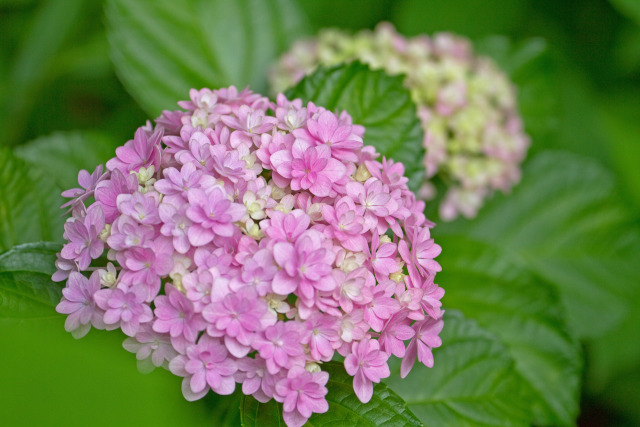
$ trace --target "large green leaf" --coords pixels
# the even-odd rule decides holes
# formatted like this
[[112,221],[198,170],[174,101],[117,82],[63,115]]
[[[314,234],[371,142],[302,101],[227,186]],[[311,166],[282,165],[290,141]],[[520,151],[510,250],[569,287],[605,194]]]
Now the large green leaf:
[[451,233],[464,234],[494,247],[498,258],[510,260],[556,286],[566,310],[570,329],[581,338],[595,337],[603,334],[615,327],[629,310],[629,298],[638,287],[637,268],[640,263],[640,237],[637,229],[629,224],[629,217],[623,202],[615,194],[616,185],[612,174],[593,160],[564,152],[547,151],[533,158],[524,168],[522,181],[510,195],[498,195],[485,206],[474,221],[438,225],[437,233],[444,234]]
[[282,404],[280,404],[274,400],[271,400],[265,403],[260,403],[253,397],[243,395],[241,399],[240,414],[241,423],[242,427],[273,426],[283,427],[286,425],[282,415]]
[[625,15],[629,18],[633,20],[638,25],[640,25],[640,3],[636,0],[610,0],[610,3],[620,12]]
[[548,425],[574,425],[578,410],[579,391],[582,363],[578,344],[567,334],[563,316],[564,312],[554,288],[510,260],[508,254],[485,243],[460,236],[445,236],[439,240],[445,249],[439,258],[444,270],[437,276],[446,289],[444,305],[461,310],[469,317],[477,320],[480,325],[499,337],[506,346],[515,362],[515,368],[526,384],[535,424]]
[[60,240],[62,235],[62,226],[63,220],[59,209],[62,199],[59,195],[59,191],[53,184],[51,180],[43,176],[37,168],[31,168],[21,160],[17,158],[7,149],[0,149],[0,251],[4,251],[20,243],[48,240]]
[[39,274],[24,272],[0,272],[0,319],[15,319],[44,318],[56,316],[54,308],[60,300],[61,296],[61,286],[52,283],[50,276]]
[[403,76],[390,76],[381,71],[373,71],[363,64],[356,62],[347,65],[341,65],[330,68],[321,67],[301,81],[287,92],[288,98],[301,98],[305,101],[311,101],[330,110],[345,110],[351,115],[354,123],[365,126],[364,142],[368,145],[372,145],[382,154],[404,164],[413,189],[419,187],[424,173],[422,163],[424,152],[422,141],[423,136],[415,106],[411,100],[410,93],[403,85]]
[[[420,422],[410,410],[402,399],[384,384],[375,384],[372,400],[365,404],[361,403],[353,391],[352,378],[346,373],[342,364],[337,362],[330,362],[322,365],[322,369],[330,374],[330,378],[327,387],[329,391],[326,398],[329,403],[329,411],[322,414],[314,414],[309,420],[309,425],[320,426],[350,427],[355,426],[420,426]],[[241,418],[243,427],[264,426],[285,426],[282,417],[282,405],[274,401],[263,404],[258,403],[253,397],[243,396],[241,407]]]
[[445,326],[442,333],[443,346],[434,351],[435,364],[433,368],[427,368],[418,362],[409,375],[402,380],[399,375],[399,363],[395,364],[392,376],[387,381],[405,400],[409,407],[422,421],[426,426],[442,427],[479,426],[524,426],[530,424],[529,402],[523,392],[522,380],[515,370],[513,360],[508,350],[496,336],[479,327],[475,321],[464,318],[461,313],[450,309],[445,316]]
[[77,131],[57,132],[48,136],[41,137],[16,148],[14,151],[16,155],[32,164],[49,177],[62,189],[78,187],[77,177],[80,170],[84,169],[92,173],[98,164],[103,164],[115,155],[115,150],[118,145],[124,145],[117,143],[107,136],[100,133]]
[[117,73],[129,91],[149,114],[155,116],[163,109],[174,109],[178,100],[187,99],[189,88],[216,87],[235,85],[241,88],[250,85],[252,90],[260,92],[266,90],[266,71],[269,64],[303,33],[306,26],[296,3],[291,0],[243,0],[235,1],[213,0],[163,0],[150,3],[142,0],[109,0],[106,6],[107,23],[112,57]]
[[52,275],[55,271],[56,252],[60,251],[60,245],[56,243],[46,242],[40,242],[36,243],[29,243],[16,246],[7,251],[0,253],[0,273],[9,272],[30,272],[48,275]]
[[50,278],[55,270],[54,263],[56,259],[55,253],[60,250],[60,245],[46,242],[19,245],[0,254],[0,319],[12,319],[45,318],[56,316],[54,309],[61,297],[61,286],[52,282]]
[[587,343],[586,348],[588,361],[585,386],[589,392],[593,394],[608,393],[609,388],[628,373],[638,369],[640,358],[640,341],[639,337],[640,323],[640,311],[636,308],[640,306],[640,291],[630,301],[633,308],[618,328],[602,336]]

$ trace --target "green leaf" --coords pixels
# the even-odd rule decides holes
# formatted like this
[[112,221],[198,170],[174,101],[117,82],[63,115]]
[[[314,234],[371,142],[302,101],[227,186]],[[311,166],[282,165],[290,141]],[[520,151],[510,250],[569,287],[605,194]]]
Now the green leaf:
[[241,399],[240,412],[241,425],[244,427],[273,426],[283,427],[286,426],[282,414],[282,405],[274,400],[271,400],[265,403],[261,403],[251,396],[243,395]]
[[46,240],[52,241],[61,240],[63,219],[60,212],[59,207],[62,203],[62,198],[58,195],[59,191],[53,184],[50,179],[43,178],[36,168],[32,168],[16,157],[7,149],[0,149],[0,251],[4,251],[20,243]]
[[0,254],[0,319],[19,319],[47,317],[51,317],[56,315],[54,308],[61,299],[61,286],[51,281],[51,276],[55,269],[56,251],[60,250],[60,245],[52,243],[42,242],[20,245]]
[[304,33],[306,25],[296,3],[291,0],[192,1],[188,0],[162,0],[151,3],[141,0],[109,0],[106,6],[107,25],[112,59],[118,74],[125,86],[143,108],[152,116],[158,115],[162,109],[175,109],[176,102],[187,98],[189,89],[205,87],[215,88],[234,84],[240,88],[249,85],[252,90],[259,92],[266,90],[266,73],[268,65],[273,61]]
[[534,424],[547,425],[571,425],[575,423],[578,411],[579,390],[582,364],[579,348],[576,341],[567,333],[563,317],[564,312],[553,287],[538,278],[511,260],[508,253],[484,243],[459,236],[445,236],[438,240],[445,249],[438,259],[444,270],[437,276],[446,289],[444,306],[462,310],[467,317],[477,320],[480,325],[499,337],[508,349],[515,362],[516,370],[526,385],[533,413]]
[[619,380],[628,373],[638,369],[638,361],[640,361],[640,339],[638,339],[638,329],[640,325],[640,311],[636,308],[640,306],[640,291],[629,300],[633,308],[623,320],[620,326],[614,330],[596,339],[590,341],[586,344],[587,358],[586,389],[593,394],[608,394],[611,387],[616,387]]
[[616,184],[612,174],[594,160],[563,152],[548,151],[540,154],[528,162],[523,171],[523,180],[510,195],[498,195],[485,206],[474,221],[439,225],[437,233],[463,234],[493,246],[500,258],[510,260],[556,286],[566,310],[569,327],[580,338],[596,337],[614,328],[629,310],[629,298],[638,289],[637,268],[640,263],[640,237],[637,229],[630,224],[631,220],[623,202],[615,194]]
[[74,188],[78,186],[77,178],[79,170],[84,169],[92,173],[98,164],[103,164],[115,155],[115,150],[119,144],[107,136],[96,132],[72,131],[68,132],[59,132],[33,140],[24,145],[17,147],[14,151],[17,156],[34,165],[44,174],[49,177],[62,189]]
[[211,391],[203,399],[207,407],[211,414],[212,419],[210,424],[222,427],[236,427],[241,425],[241,410],[240,406],[242,402],[243,393],[242,393],[240,383],[236,387],[235,392],[230,395],[219,395]]
[[640,2],[636,0],[610,0],[610,2],[618,11],[634,21],[638,25],[640,25]]
[[48,242],[39,242],[37,243],[29,243],[16,246],[7,251],[0,254],[0,273],[9,272],[33,272],[51,276],[55,271],[56,252],[59,252],[61,248],[59,244]]
[[399,375],[399,360],[394,358],[395,363],[392,375],[386,382],[403,397],[411,410],[428,426],[521,426],[530,425],[529,403],[522,391],[522,381],[516,370],[508,349],[494,335],[479,327],[475,321],[464,318],[460,312],[449,310],[445,316],[445,326],[441,335],[443,342],[442,346],[434,351],[435,364],[433,368],[428,368],[417,362],[410,374],[402,380]]
[[62,287],[52,282],[50,276],[36,273],[24,272],[2,272],[0,275],[0,319],[11,319],[44,318],[56,316],[55,307],[60,301]]
[[[329,404],[328,412],[321,414],[314,414],[308,421],[309,426],[333,426],[337,427],[366,426],[421,426],[420,422],[408,408],[403,400],[384,384],[375,384],[372,400],[364,404],[357,398],[353,390],[352,379],[345,371],[342,363],[330,362],[322,365],[323,370],[329,373],[328,390],[326,398]],[[250,396],[243,396],[241,407],[241,419],[243,427],[262,426],[285,426],[282,416],[282,404],[272,401],[262,405]]]
[[390,76],[381,71],[373,71],[363,64],[355,62],[350,64],[327,68],[321,67],[301,81],[286,93],[289,98],[301,98],[305,101],[311,101],[330,110],[346,110],[353,119],[353,123],[365,126],[364,141],[366,145],[373,145],[382,155],[403,163],[406,169],[406,174],[410,179],[410,186],[415,190],[421,185],[424,172],[422,161],[425,152],[422,145],[423,133],[409,92],[403,85],[403,76]]

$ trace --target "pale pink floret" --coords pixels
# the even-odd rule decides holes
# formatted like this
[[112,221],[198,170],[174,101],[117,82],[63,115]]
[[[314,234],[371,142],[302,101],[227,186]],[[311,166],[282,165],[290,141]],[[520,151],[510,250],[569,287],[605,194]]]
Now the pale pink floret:
[[195,343],[199,332],[203,331],[206,327],[206,323],[200,314],[194,311],[193,303],[171,285],[165,286],[167,296],[159,296],[154,300],[155,304],[155,314],[156,318],[153,324],[153,330],[162,333],[168,333],[174,346],[179,350],[184,349],[188,343]]
[[198,109],[206,110],[207,114],[213,112],[217,104],[218,100],[217,95],[207,88],[204,88],[200,90],[190,89],[189,94],[191,101],[179,101],[178,104],[183,109],[192,111]]
[[399,271],[399,265],[395,256],[397,251],[397,247],[395,243],[387,242],[380,243],[380,239],[378,235],[374,233],[371,240],[371,252],[367,246],[364,252],[367,256],[367,261],[378,278],[381,279],[387,278],[391,274]]
[[307,318],[305,323],[308,333],[303,342],[309,345],[309,351],[313,360],[320,361],[330,361],[334,354],[334,350],[340,339],[339,333],[340,323],[339,318],[317,312]]
[[399,207],[397,203],[391,196],[381,181],[372,177],[367,180],[364,184],[356,181],[349,182],[346,186],[347,195],[353,199],[357,206],[357,214],[364,216],[366,230],[375,229],[378,234],[384,233],[387,228],[386,219],[392,220],[391,215],[393,215]]
[[133,140],[128,141],[125,145],[116,149],[116,153],[117,157],[108,161],[106,165],[109,170],[119,169],[123,174],[129,174],[130,171],[137,171],[142,167],[154,166],[157,171],[159,167],[161,158],[160,143],[164,130],[161,126],[149,136],[147,134],[144,128],[140,127],[136,132]]
[[103,165],[98,165],[92,174],[85,170],[81,170],[78,174],[78,182],[81,188],[75,188],[64,191],[61,195],[66,198],[70,198],[73,199],[63,204],[60,208],[64,208],[69,206],[73,207],[83,203],[87,199],[93,195],[96,187],[99,183],[108,177],[109,173],[103,173]]
[[159,224],[161,221],[158,213],[159,195],[154,192],[148,192],[144,194],[137,191],[132,194],[122,194],[117,197],[117,208],[121,213],[129,216],[141,224],[150,225]]
[[72,260],[68,260],[62,257],[60,253],[56,253],[57,258],[55,262],[56,272],[52,276],[52,281],[59,282],[68,279],[71,272],[78,271],[78,266],[76,262]]
[[[290,134],[286,134],[277,132],[273,135],[269,134],[262,134],[258,148],[255,152],[256,157],[262,162],[262,166],[267,169],[275,169],[270,160],[271,155],[281,150],[285,150],[290,151],[295,140],[295,138]],[[277,171],[273,171],[274,175],[281,180],[278,182],[284,182],[284,178],[277,175]]]
[[442,343],[442,339],[438,336],[442,329],[444,324],[442,319],[427,318],[412,325],[412,327],[415,331],[415,335],[407,347],[406,352],[401,365],[401,378],[406,377],[411,370],[416,360],[428,367],[433,367],[434,363],[432,348],[439,347]]
[[210,152],[212,157],[212,167],[216,177],[224,179],[232,183],[236,183],[248,174],[245,161],[241,159],[238,150],[233,150],[229,151],[224,145],[217,145],[210,148]]
[[278,211],[274,211],[270,214],[270,218],[263,221],[263,232],[274,241],[284,241],[294,243],[302,233],[307,230],[310,224],[310,217],[302,210],[296,209],[287,214]]
[[88,209],[84,218],[75,218],[71,221],[65,222],[65,234],[69,242],[63,246],[61,253],[63,258],[77,262],[79,269],[84,271],[90,264],[92,259],[98,258],[104,252],[104,243],[99,236],[105,225],[104,213],[100,204],[94,204]]
[[273,129],[277,121],[274,117],[265,116],[264,111],[254,109],[246,105],[241,105],[237,112],[237,117],[229,116],[222,116],[221,119],[227,126],[236,130],[231,135],[231,146],[235,148],[240,144],[245,142],[251,145],[255,136],[266,132]]
[[179,354],[171,344],[170,336],[167,334],[163,334],[153,331],[149,322],[141,325],[135,336],[127,338],[123,343],[123,347],[128,351],[136,354],[138,369],[143,373],[148,373],[152,371],[157,367],[162,367],[169,370],[169,362]]
[[100,280],[99,275],[96,271],[88,279],[78,272],[74,271],[70,273],[67,285],[62,291],[63,297],[60,303],[56,307],[57,312],[68,315],[65,321],[65,330],[72,333],[75,339],[81,338],[87,334],[92,326],[98,329],[105,329],[103,318],[104,311],[98,307],[94,299],[94,295],[100,288]]
[[405,353],[405,348],[404,341],[411,339],[415,334],[415,330],[410,326],[412,321],[408,316],[408,312],[404,310],[393,315],[386,323],[382,331],[378,340],[380,345],[385,352],[390,355],[392,354],[400,358],[404,357]]
[[278,242],[274,247],[274,256],[277,263],[282,269],[276,273],[272,286],[274,292],[283,295],[295,293],[302,298],[308,300],[313,299],[315,290],[331,292],[336,286],[335,280],[331,274],[331,265],[335,258],[335,253],[321,246],[322,238],[320,234],[314,230],[308,230],[299,237],[294,245],[287,242]]
[[103,289],[96,292],[94,296],[97,305],[105,311],[103,319],[108,330],[119,328],[127,335],[131,337],[136,335],[139,330],[141,324],[149,322],[153,319],[153,314],[149,305],[144,303],[147,296],[147,289],[142,285],[135,285],[124,291],[120,289]]
[[313,194],[320,197],[330,196],[333,182],[341,180],[346,175],[346,168],[341,162],[331,157],[331,152],[328,146],[324,145],[312,147],[309,143],[297,139],[290,150],[281,150],[271,155],[270,161],[279,176],[274,175],[274,179],[279,186],[283,187],[290,185],[292,190],[296,191],[301,189],[308,190]]
[[121,283],[125,285],[144,284],[148,292],[146,299],[149,303],[157,295],[160,289],[162,277],[168,275],[174,266],[174,262],[171,253],[173,247],[171,241],[164,237],[160,236],[147,248],[135,247],[122,252],[117,253],[116,258],[119,264],[125,268],[120,277]]
[[340,319],[340,337],[342,342],[340,347],[336,349],[341,355],[345,356],[351,352],[351,343],[362,340],[367,334],[370,328],[364,319],[363,309],[354,309],[352,312],[345,315]]
[[229,357],[227,350],[218,339],[212,338],[205,334],[201,336],[197,344],[188,345],[185,353],[171,360],[169,367],[173,374],[184,377],[182,385],[183,396],[188,400],[192,401],[202,398],[210,389],[219,394],[224,395],[232,394],[235,389],[235,381],[233,376],[237,369],[236,362]]
[[296,322],[279,322],[266,328],[262,334],[258,335],[251,346],[258,351],[261,357],[265,360],[267,369],[270,374],[274,374],[283,369],[289,369],[295,364],[304,365],[304,348],[300,345],[302,338],[303,326]]
[[365,320],[370,325],[373,330],[377,332],[381,331],[386,320],[399,311],[400,305],[398,301],[392,297],[395,290],[395,282],[390,280],[386,280],[374,287],[371,301],[363,306]]
[[179,170],[172,167],[164,169],[163,172],[165,178],[157,181],[154,185],[156,190],[165,195],[174,196],[179,195],[186,199],[188,190],[192,188],[209,188],[216,184],[216,178],[205,174],[199,168],[198,170],[193,162],[188,162]]
[[383,156],[382,163],[375,161],[366,161],[365,164],[371,175],[379,180],[389,187],[390,190],[400,189],[404,189],[409,180],[404,174],[405,172],[405,168],[403,164],[384,157]]
[[313,413],[325,413],[328,409],[328,404],[325,398],[328,391],[325,386],[328,381],[329,377],[328,373],[324,372],[309,373],[302,367],[296,367],[289,370],[286,378],[279,381],[276,385],[276,395],[274,396],[276,400],[283,403],[284,419],[289,427],[301,427]]
[[357,161],[358,157],[355,152],[363,146],[362,138],[354,133],[350,124],[340,123],[335,114],[329,111],[324,111],[316,117],[307,119],[307,129],[298,129],[293,131],[294,136],[313,145],[319,145],[324,144],[330,148],[332,157],[346,161]]
[[292,101],[287,100],[282,93],[277,96],[276,118],[278,119],[278,127],[283,130],[290,131],[303,127],[305,125],[307,118],[307,109],[302,106],[302,101],[299,99]]
[[160,117],[156,118],[155,122],[159,126],[164,127],[164,132],[165,138],[168,136],[176,136],[180,134],[180,130],[182,126],[181,118],[186,113],[177,110],[175,111],[163,110]]
[[399,243],[398,250],[404,261],[408,264],[415,266],[422,275],[441,271],[441,266],[433,259],[441,253],[441,247],[433,242],[435,241],[430,237],[429,228],[420,228],[416,227],[411,234],[408,233],[411,238],[411,242],[412,246],[410,251],[406,242],[402,239]]
[[211,172],[213,169],[213,161],[210,149],[212,145],[210,139],[202,132],[198,131],[193,133],[190,137],[188,145],[188,149],[182,150],[176,153],[175,158],[178,162],[184,165],[192,163],[198,168]]
[[265,403],[272,399],[273,395],[273,390],[275,383],[270,386],[269,382],[273,382],[274,378],[283,377],[286,371],[280,371],[274,375],[268,373],[266,366],[266,362],[258,354],[253,358],[244,358],[237,360],[238,370],[235,375],[236,381],[242,383],[242,392],[246,395],[253,395],[260,403]]
[[390,372],[387,362],[389,356],[384,352],[380,350],[378,341],[370,339],[364,339],[364,340],[352,343],[352,352],[345,357],[344,365],[348,374],[354,377],[353,382],[354,391],[362,403],[366,403],[370,401],[373,394],[373,383],[379,383],[381,379],[390,376]]
[[[188,299],[193,302],[194,312],[201,313],[204,307],[211,302],[211,295],[215,286],[218,287],[223,286],[227,293],[228,283],[228,279],[221,276],[216,275],[221,273],[217,268],[199,269],[182,277],[182,285],[185,290],[185,294]],[[221,283],[214,284],[216,281]]]
[[444,289],[434,283],[434,274],[429,275],[424,281],[422,276],[420,276],[415,267],[409,265],[409,276],[405,278],[406,284],[407,282],[408,291],[415,290],[420,290],[421,294],[420,304],[422,311],[433,318],[442,318],[442,312],[441,308],[442,304],[441,300],[445,293]]
[[191,246],[188,238],[187,231],[192,224],[191,220],[187,217],[186,212],[188,207],[186,204],[182,204],[179,208],[169,203],[163,203],[159,205],[158,213],[163,224],[160,230],[162,234],[173,238],[173,245],[176,251],[182,254],[187,253]]
[[195,246],[202,246],[212,241],[215,236],[229,237],[233,235],[234,231],[233,222],[240,220],[246,212],[245,206],[237,203],[232,203],[226,196],[223,190],[218,187],[213,187],[208,194],[199,189],[193,189],[188,192],[189,207],[186,212],[187,216],[193,223],[188,232],[188,237],[191,244]]
[[375,277],[365,268],[361,267],[353,270],[346,274],[341,270],[334,269],[332,273],[338,284],[338,286],[334,292],[338,295],[334,296],[338,301],[340,306],[345,313],[349,313],[353,310],[354,304],[361,305],[369,303],[373,297],[373,293],[372,289],[375,284]]
[[329,237],[334,237],[339,240],[343,247],[352,251],[361,252],[367,246],[367,242],[363,234],[366,230],[364,224],[364,219],[356,213],[356,206],[351,198],[345,196],[336,201],[335,208],[328,204],[324,204],[322,208],[322,215],[325,220],[331,226],[329,233]]
[[278,270],[273,258],[272,252],[266,249],[259,249],[252,257],[245,260],[242,266],[242,271],[239,277],[234,277],[230,284],[231,289],[236,291],[245,286],[249,286],[254,287],[259,296],[264,296],[272,291],[271,284],[274,276]]
[[104,212],[106,222],[111,224],[120,213],[117,207],[117,199],[120,194],[133,194],[138,188],[138,181],[136,175],[127,173],[123,174],[120,170],[116,169],[111,172],[110,180],[102,180],[97,186],[95,192],[95,200],[100,203]]
[[249,351],[255,337],[255,332],[262,330],[271,324],[275,323],[275,319],[270,314],[264,301],[256,298],[256,291],[250,287],[246,287],[235,293],[229,293],[223,299],[213,300],[211,304],[204,308],[202,314],[205,320],[209,322],[208,331],[209,335],[219,336],[224,335],[225,344],[231,353],[237,357],[244,357]]
[[155,231],[152,226],[140,224],[128,215],[122,215],[113,222],[110,234],[107,240],[107,244],[113,249],[121,251],[129,248],[138,247],[147,247],[155,236]]

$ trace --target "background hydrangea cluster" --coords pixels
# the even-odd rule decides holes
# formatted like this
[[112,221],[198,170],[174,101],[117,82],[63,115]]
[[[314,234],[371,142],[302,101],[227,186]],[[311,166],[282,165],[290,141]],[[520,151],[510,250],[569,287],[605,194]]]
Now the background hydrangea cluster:
[[381,23],[372,31],[364,30],[352,36],[345,31],[330,29],[321,31],[316,38],[298,41],[271,71],[271,85],[277,91],[290,87],[320,65],[329,66],[357,60],[392,74],[406,74],[405,83],[418,107],[418,112],[425,135],[424,139],[426,180],[419,194],[428,201],[436,196],[436,187],[431,181],[436,175],[446,188],[446,193],[439,207],[441,219],[452,220],[461,214],[468,218],[475,217],[484,200],[496,190],[507,192],[520,178],[520,165],[525,157],[529,144],[517,108],[515,89],[507,77],[487,58],[475,55],[469,40],[447,33],[439,33],[430,38],[424,35],[408,39],[396,32],[391,24]]
[[384,158],[380,162],[374,148],[363,144],[364,128],[353,124],[346,111],[338,115],[323,108],[279,95],[276,103],[250,91],[232,88],[191,90],[191,100],[178,103],[186,111],[165,111],[155,122],[137,129],[134,139],[116,150],[116,156],[90,174],[83,170],[78,174],[79,187],[64,192],[71,215],[65,224],[65,242],[56,264],[55,281],[68,280],[57,310],[68,315],[65,326],[78,339],[92,328],[120,329],[128,336],[123,347],[135,353],[145,371],[162,365],[183,378],[182,391],[187,400],[201,399],[210,389],[219,394],[231,394],[239,382],[244,393],[264,402],[274,399],[283,403],[283,417],[289,426],[300,426],[314,413],[325,412],[328,375],[321,366],[339,353],[359,399],[366,403],[372,398],[373,384],[390,375],[387,359],[392,355],[402,358],[402,377],[408,374],[416,360],[433,367],[432,348],[442,344],[438,335],[443,327],[441,301],[444,291],[433,280],[440,267],[434,258],[442,251],[429,235],[433,224],[423,215],[424,205],[408,188],[403,165]]

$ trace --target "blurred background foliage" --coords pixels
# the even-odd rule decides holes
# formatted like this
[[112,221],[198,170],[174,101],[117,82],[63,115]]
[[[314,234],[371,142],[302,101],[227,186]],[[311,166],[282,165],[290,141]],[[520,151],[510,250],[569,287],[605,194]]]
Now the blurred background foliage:
[[[525,123],[533,141],[529,157],[550,147],[593,158],[605,172],[608,192],[625,210],[627,228],[614,230],[622,240],[640,224],[640,2],[636,0],[298,0],[310,24],[302,30],[311,35],[328,26],[355,30],[374,27],[379,21],[390,21],[406,36],[448,30],[471,38],[478,50],[490,55],[508,71],[518,86]],[[13,230],[1,230],[0,251],[30,240],[30,223],[20,219],[37,206],[41,214],[59,203],[53,183],[62,188],[73,186],[77,169],[97,164],[96,150],[82,151],[86,144],[102,147],[98,152],[107,153],[130,138],[136,128],[149,118],[120,82],[112,63],[102,0],[0,0],[0,149],[15,154],[0,161],[0,193],[6,199],[17,192],[33,194],[18,212],[2,212]],[[74,425],[74,420],[97,418],[96,425],[127,424],[126,413],[159,425],[211,424],[216,401],[189,410],[193,419],[172,419],[164,409],[187,404],[179,392],[179,379],[165,372],[144,376],[137,374],[133,356],[122,350],[118,333],[93,332],[79,343],[63,330],[63,317],[53,316],[14,320],[0,314],[0,332],[3,339],[0,376],[1,416],[5,425],[44,424]],[[633,288],[619,292],[631,308],[620,311],[615,329],[599,337],[582,340],[585,365],[579,426],[640,425],[640,292]],[[597,324],[607,313],[596,311],[580,320]],[[53,241],[62,229],[48,230],[43,223],[40,235]],[[101,402],[105,412],[95,414],[96,405],[84,406],[85,401]],[[603,248],[604,253],[615,262],[617,247]],[[596,247],[601,244],[597,232],[591,240],[580,244]],[[530,193],[543,203],[545,186]],[[640,276],[636,270],[628,273],[629,281],[638,282]],[[113,412],[109,404],[130,405]],[[609,197],[595,198],[595,203],[610,203]],[[28,161],[37,166],[27,171],[22,162]],[[603,310],[616,310],[616,306],[604,304]],[[581,191],[590,192],[589,179]]]

